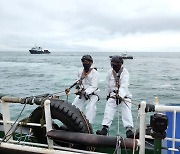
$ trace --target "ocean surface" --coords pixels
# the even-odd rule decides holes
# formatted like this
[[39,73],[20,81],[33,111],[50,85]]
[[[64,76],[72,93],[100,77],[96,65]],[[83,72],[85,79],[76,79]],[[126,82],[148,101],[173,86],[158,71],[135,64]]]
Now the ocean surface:
[[[101,99],[97,105],[97,112],[96,119],[93,125],[94,132],[100,128],[106,101],[105,90],[105,79],[108,69],[110,69],[110,61],[109,56],[121,54],[122,53],[102,52],[94,52],[90,53],[76,52],[57,52],[45,55],[31,55],[28,51],[22,52],[4,52],[0,51],[0,93],[17,97],[24,97],[49,93],[51,94],[63,91],[76,81],[78,68],[82,66],[80,58],[85,54],[91,54],[94,60],[94,65],[98,70],[100,78],[99,83],[100,95]],[[160,104],[180,104],[180,53],[154,53],[133,52],[128,54],[133,56],[134,60],[124,60],[124,65],[128,70],[130,74],[130,83],[129,88],[133,96],[132,101],[132,112],[135,125],[136,121],[138,107],[137,106],[141,101],[145,101],[149,103],[153,103],[155,97],[157,96]],[[10,107],[12,120],[15,120],[18,116],[24,105],[11,104]],[[33,109],[37,107],[36,105],[27,105],[20,119],[29,116]],[[110,134],[117,135],[118,121],[117,113],[110,130]],[[75,97],[75,89],[72,89],[68,99],[71,103]],[[122,121],[120,119],[120,134],[124,135],[125,131],[122,125]],[[60,93],[61,99],[67,99],[64,93]],[[0,112],[2,110],[0,106]]]

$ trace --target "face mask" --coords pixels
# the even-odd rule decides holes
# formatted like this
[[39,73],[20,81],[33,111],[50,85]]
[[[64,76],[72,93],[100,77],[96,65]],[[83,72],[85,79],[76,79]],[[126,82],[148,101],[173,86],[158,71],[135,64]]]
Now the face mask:
[[117,73],[119,72],[121,66],[119,65],[112,65],[113,70]]
[[84,69],[86,73],[88,72],[91,66],[90,62],[89,64],[83,64]]

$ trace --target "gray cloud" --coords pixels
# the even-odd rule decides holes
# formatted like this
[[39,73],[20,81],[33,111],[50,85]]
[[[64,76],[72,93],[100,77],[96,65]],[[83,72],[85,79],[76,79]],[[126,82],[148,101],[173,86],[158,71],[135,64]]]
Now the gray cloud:
[[[111,0],[113,1],[105,0],[86,0],[88,1],[80,0],[50,0],[52,1],[44,0],[12,0],[0,0],[0,50],[12,49],[29,48],[35,43],[56,49],[65,48],[80,48],[85,46],[94,48],[98,47],[99,48],[104,41],[108,41],[112,42],[115,39],[121,38],[131,35],[142,34],[140,35],[155,34],[163,32],[167,32],[180,33],[180,23],[179,19],[180,15],[180,9],[175,3],[179,1],[175,1],[163,0],[155,1],[156,0],[149,1],[137,0],[136,4],[133,0]],[[96,44],[89,41],[95,41],[97,46],[92,46]]]

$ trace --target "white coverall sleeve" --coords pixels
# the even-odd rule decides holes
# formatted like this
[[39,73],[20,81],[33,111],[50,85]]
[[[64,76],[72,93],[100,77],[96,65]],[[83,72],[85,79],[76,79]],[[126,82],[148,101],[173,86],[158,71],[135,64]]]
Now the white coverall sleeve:
[[106,96],[108,96],[110,92],[110,86],[109,81],[110,83],[109,79],[110,81],[110,74],[108,70],[108,73],[106,77],[105,85],[106,89],[105,88],[106,92]]
[[80,80],[82,73],[82,69],[79,69],[78,72],[77,77],[77,81]]
[[129,74],[127,70],[125,69],[124,69],[120,77],[120,83],[119,94],[123,99],[125,97],[128,92],[129,78]]
[[97,71],[93,69],[87,78],[90,78],[90,84],[86,89],[85,91],[88,95],[96,91],[98,87],[99,77],[99,75]]

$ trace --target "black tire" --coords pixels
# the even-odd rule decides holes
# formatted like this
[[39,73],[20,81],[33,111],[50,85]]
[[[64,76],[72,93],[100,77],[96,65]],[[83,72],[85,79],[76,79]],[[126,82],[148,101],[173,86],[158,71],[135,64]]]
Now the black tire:
[[[60,121],[67,127],[69,131],[75,132],[88,133],[93,134],[93,131],[91,125],[82,112],[77,108],[73,105],[69,103],[66,101],[56,99],[52,99],[51,102],[50,109],[51,107],[51,115],[52,119],[56,119]],[[46,118],[44,118],[44,108],[42,107],[38,107],[31,113],[30,118],[30,122],[35,123],[40,123],[41,120]],[[43,128],[34,126],[32,128],[33,133],[37,138],[40,143],[47,143],[46,134],[46,130],[44,126]],[[55,123],[54,128],[58,129],[57,128],[57,125]]]
[[[33,134],[37,139],[38,140],[37,142],[45,144],[46,143],[47,143],[46,135],[46,131],[45,127],[31,126]],[[29,122],[32,123],[36,123],[40,124],[40,120],[43,119],[44,121],[44,109],[41,107],[37,107],[31,114],[29,118]]]

